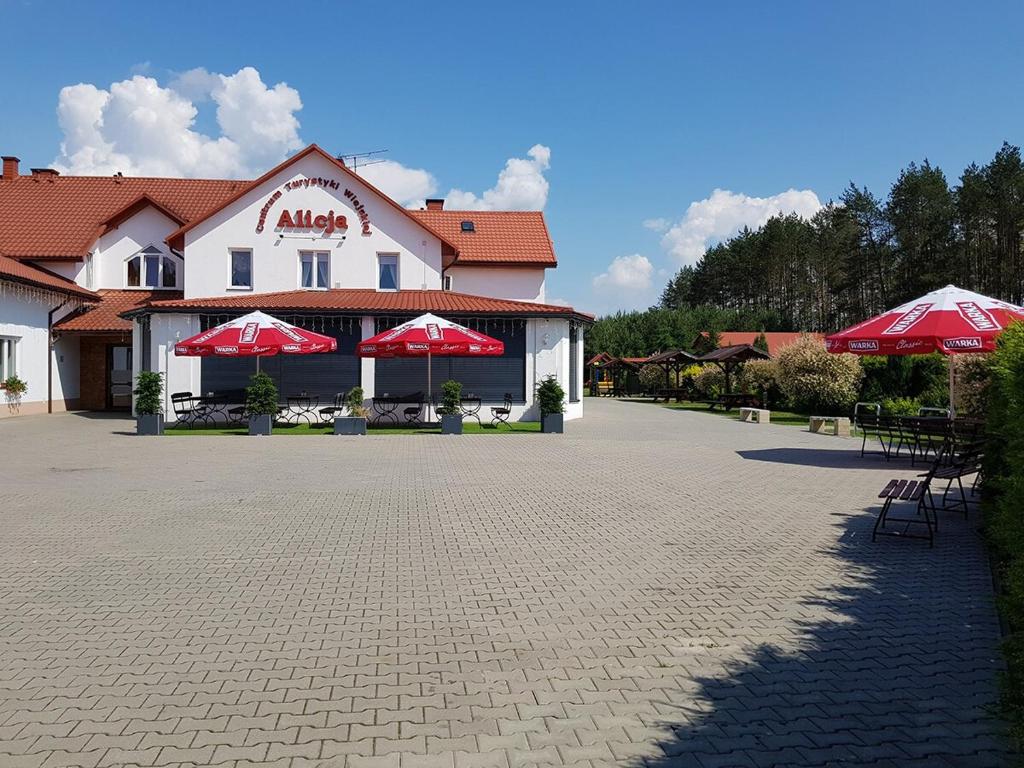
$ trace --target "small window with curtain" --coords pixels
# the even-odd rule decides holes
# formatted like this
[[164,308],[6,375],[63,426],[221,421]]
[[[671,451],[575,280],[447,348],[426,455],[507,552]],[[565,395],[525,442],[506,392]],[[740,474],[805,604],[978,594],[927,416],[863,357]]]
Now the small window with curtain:
[[397,291],[399,283],[398,270],[398,254],[378,254],[379,268],[379,278],[378,289],[384,291]]
[[243,249],[231,249],[230,254],[230,287],[238,289],[250,289],[253,287],[252,276],[252,254],[251,250]]
[[176,257],[165,254],[160,248],[154,245],[150,245],[125,260],[125,286],[131,288],[164,289],[175,289],[178,285],[178,270]]
[[141,256],[134,256],[126,261],[126,285],[129,287],[141,287]]
[[330,287],[330,252],[316,252],[302,251],[300,255],[300,281],[301,287],[306,288],[326,289]]
[[13,337],[0,337],[0,381],[4,381],[11,376],[17,375],[16,362],[16,351],[18,339]]

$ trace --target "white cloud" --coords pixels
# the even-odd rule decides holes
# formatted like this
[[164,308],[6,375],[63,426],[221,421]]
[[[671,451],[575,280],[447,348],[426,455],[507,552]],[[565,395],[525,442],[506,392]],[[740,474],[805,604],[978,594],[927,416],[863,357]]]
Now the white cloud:
[[433,175],[423,169],[409,168],[395,161],[387,160],[357,169],[358,174],[389,196],[406,207],[417,208],[423,207],[426,198],[431,197],[437,193],[437,182]]
[[549,168],[551,149],[538,143],[527,152],[528,158],[510,158],[500,173],[494,187],[483,192],[479,197],[473,193],[455,189],[449,192],[446,201],[446,208],[458,210],[542,210],[545,206],[550,186],[543,173]]
[[[155,78],[137,75],[102,89],[86,82],[61,89],[58,104],[58,120],[64,135],[54,166],[66,174],[107,175],[119,171],[131,175],[234,177],[246,177],[261,173],[302,145],[296,113],[302,106],[298,92],[282,82],[267,88],[257,70],[247,66],[232,75],[212,74],[200,69],[181,74],[169,87],[162,87]],[[194,129],[198,102],[208,98],[215,103],[220,136],[209,136]]]
[[647,257],[639,254],[615,257],[604,272],[593,278],[592,285],[596,293],[602,296],[608,304],[618,309],[630,309],[650,304],[653,287],[654,266]]
[[794,213],[806,218],[813,216],[823,205],[812,190],[790,190],[768,197],[753,197],[716,188],[708,198],[691,203],[682,219],[663,236],[662,244],[680,264],[695,264],[709,246],[739,232],[744,226],[758,228],[774,215]]
[[642,225],[647,229],[659,232],[662,232],[668,229],[672,222],[665,218],[651,218],[643,221]]

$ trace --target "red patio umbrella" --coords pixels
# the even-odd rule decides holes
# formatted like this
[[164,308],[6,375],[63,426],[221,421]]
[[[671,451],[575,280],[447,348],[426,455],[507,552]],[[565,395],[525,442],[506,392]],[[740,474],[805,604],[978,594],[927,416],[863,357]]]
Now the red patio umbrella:
[[430,405],[432,356],[501,356],[504,352],[503,342],[448,320],[428,313],[362,341],[357,346],[357,354],[361,357],[383,358],[400,357],[428,357],[427,379],[428,417]]
[[[829,352],[838,353],[850,352],[861,355],[906,355],[939,352],[946,355],[994,351],[997,338],[1011,321],[1024,321],[1024,308],[949,285],[827,337],[825,343]],[[949,365],[950,411],[953,414],[953,368]]]
[[335,338],[299,328],[259,311],[255,311],[234,319],[177,343],[174,350],[176,356],[256,356],[259,371],[259,357],[281,354],[307,354],[333,352],[337,349],[337,342]]

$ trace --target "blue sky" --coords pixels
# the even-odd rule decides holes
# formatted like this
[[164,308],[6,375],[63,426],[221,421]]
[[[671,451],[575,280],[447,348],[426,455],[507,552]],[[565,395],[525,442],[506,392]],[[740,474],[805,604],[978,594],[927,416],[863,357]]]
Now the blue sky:
[[[840,193],[851,179],[883,196],[901,167],[927,157],[955,181],[967,163],[988,161],[1003,141],[1022,142],[1022,48],[1016,38],[1024,20],[1024,4],[929,2],[640,3],[622,4],[404,2],[376,3],[47,3],[0,1],[5,40],[0,71],[0,152],[17,154],[30,167],[61,163],[62,128],[56,115],[61,88],[85,82],[104,92],[135,75],[151,77],[164,89],[195,68],[229,76],[251,66],[269,91],[282,82],[301,99],[301,109],[279,108],[299,121],[291,135],[270,140],[267,157],[296,137],[342,153],[386,148],[397,169],[421,169],[432,190],[443,197],[453,187],[483,199],[511,158],[522,158],[519,205],[543,204],[561,264],[549,277],[548,296],[594,311],[643,306],[655,299],[667,277],[707,244],[780,208],[805,213]],[[221,131],[210,95],[198,94],[193,130],[216,140]],[[536,144],[551,150],[544,163],[526,155]],[[534,184],[546,179],[546,195]]]

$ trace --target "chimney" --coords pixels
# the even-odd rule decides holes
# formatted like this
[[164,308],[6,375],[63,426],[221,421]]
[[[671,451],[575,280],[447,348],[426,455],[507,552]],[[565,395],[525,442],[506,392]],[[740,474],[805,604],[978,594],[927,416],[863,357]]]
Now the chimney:
[[57,170],[50,168],[30,168],[32,176],[39,177],[52,178],[60,175]]
[[445,199],[426,199],[426,210],[434,210],[438,211],[443,210]]
[[12,156],[2,156],[2,176],[0,176],[3,180],[12,180],[18,177],[19,173],[19,158]]

